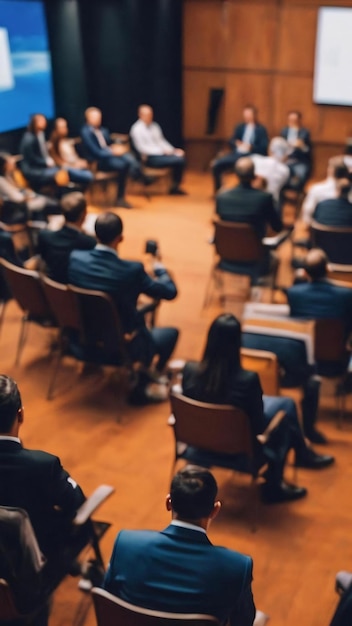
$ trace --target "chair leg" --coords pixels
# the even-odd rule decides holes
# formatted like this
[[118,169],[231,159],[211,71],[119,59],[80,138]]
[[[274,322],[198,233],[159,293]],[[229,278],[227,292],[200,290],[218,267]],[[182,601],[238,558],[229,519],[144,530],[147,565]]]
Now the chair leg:
[[254,501],[253,512],[253,517],[251,527],[251,532],[254,533],[257,531],[257,527],[259,516],[259,511],[258,492],[256,480],[256,476],[252,476],[251,481],[251,492],[252,492],[251,496]]
[[27,333],[28,328],[27,327],[28,322],[27,317],[25,314],[22,318],[21,323],[21,328],[19,340],[17,350],[15,362],[15,366],[19,366],[20,359],[26,339]]
[[62,358],[62,354],[61,350],[60,350],[57,357],[56,362],[53,368],[53,370],[51,378],[49,382],[47,394],[47,400],[52,400],[55,385],[57,376],[61,362]]
[[342,429],[344,416],[345,415],[346,405],[346,393],[342,390],[341,394],[337,396],[337,428]]
[[0,335],[1,333],[2,327],[4,319],[5,311],[7,303],[8,302],[4,301],[2,303],[0,317]]
[[204,309],[210,304],[212,293],[214,289],[215,276],[215,272],[212,268],[209,278],[208,283],[206,289],[205,297],[203,303],[202,309]]

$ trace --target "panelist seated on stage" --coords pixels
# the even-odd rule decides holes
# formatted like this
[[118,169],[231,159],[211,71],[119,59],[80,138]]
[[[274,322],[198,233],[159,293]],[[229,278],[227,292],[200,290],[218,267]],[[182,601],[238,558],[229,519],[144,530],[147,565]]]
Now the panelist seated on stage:
[[72,182],[87,185],[94,180],[94,176],[88,167],[88,163],[85,159],[81,159],[78,155],[72,143],[68,138],[69,131],[67,121],[63,118],[57,118],[54,123],[54,128],[50,136],[50,144],[49,151],[51,156],[59,167],[66,169]]
[[[323,468],[333,463],[333,457],[325,455],[318,455],[307,445],[299,424],[295,403],[291,398],[263,396],[260,380],[256,373],[242,369],[240,359],[241,337],[242,339],[240,322],[231,314],[222,314],[215,319],[209,330],[203,357],[201,363],[191,362],[186,364],[183,374],[182,388],[184,395],[201,402],[232,405],[245,411],[249,418],[253,439],[255,452],[261,458],[262,451],[255,436],[263,433],[278,411],[282,410],[286,413],[273,438],[269,442],[264,452],[268,465],[268,469],[265,475],[266,481],[260,489],[264,502],[274,503],[298,499],[306,495],[306,490],[286,483],[283,479],[283,474],[286,456],[289,449],[293,448],[295,452],[295,462],[297,466],[313,469]],[[201,450],[199,459],[195,456],[194,461],[201,465],[202,455]]]
[[185,193],[180,187],[185,166],[185,154],[183,150],[179,148],[175,148],[164,136],[160,125],[153,120],[153,108],[147,105],[141,105],[138,110],[138,119],[132,126],[130,130],[130,135],[135,149],[139,154],[143,163],[150,168],[159,168],[170,167],[172,170],[173,183],[169,193],[176,195],[184,195]]
[[324,200],[318,203],[313,214],[313,219],[317,222],[323,225],[337,227],[352,227],[352,203],[349,198],[351,191],[351,182],[350,178],[342,178],[336,181],[337,197]]
[[8,153],[0,153],[0,198],[5,201],[9,201],[14,204],[14,210],[18,204],[19,213],[25,211],[30,219],[34,220],[38,219],[45,220],[47,215],[60,213],[59,202],[56,198],[52,198],[43,194],[39,194],[27,187],[21,187],[16,180],[15,173],[17,165],[16,159]]
[[243,110],[243,122],[239,124],[235,127],[233,135],[229,141],[231,149],[231,152],[215,159],[212,164],[212,169],[214,178],[215,192],[219,190],[222,184],[222,174],[227,171],[231,170],[238,159],[246,155],[253,154],[257,154],[266,155],[269,141],[266,128],[258,122],[257,113],[257,109],[251,105],[247,105]]
[[61,207],[65,220],[64,226],[59,231],[53,231],[44,229],[39,232],[38,241],[38,252],[45,265],[45,270],[50,278],[58,282],[67,284],[68,280],[68,266],[70,253],[74,250],[89,250],[94,248],[96,244],[96,239],[84,233],[81,228],[86,216],[86,201],[84,195],[79,192],[72,192],[64,196],[61,201]]
[[291,175],[288,185],[289,189],[302,190],[310,175],[312,166],[312,145],[309,130],[302,126],[302,113],[299,111],[289,111],[287,119],[287,125],[281,130],[281,135],[288,143],[291,148],[291,152],[288,158],[287,163],[290,169]]
[[22,138],[20,145],[20,152],[23,157],[19,164],[22,172],[29,182],[36,187],[40,187],[49,184],[55,183],[56,177],[60,169],[50,155],[46,141],[45,132],[47,125],[47,121],[45,116],[41,114],[34,114],[31,118],[27,129]]
[[251,586],[253,562],[251,558],[233,550],[213,545],[207,535],[210,524],[220,511],[221,503],[217,499],[217,484],[209,470],[197,467],[188,466],[175,475],[171,483],[170,492],[166,498],[166,508],[172,515],[172,523],[162,531],[123,530],[118,534],[103,585],[107,591],[130,603],[149,609],[177,613],[193,613],[213,615],[222,623],[228,623],[232,626],[253,626],[255,608]]
[[286,140],[281,137],[274,137],[270,142],[268,151],[270,155],[264,156],[256,154],[251,155],[255,170],[255,176],[261,178],[266,182],[265,191],[271,193],[277,206],[280,204],[280,194],[281,190],[285,185],[289,179],[290,175],[289,167],[286,163],[290,150],[289,146]]
[[118,173],[118,185],[117,206],[124,208],[131,208],[131,206],[125,199],[125,189],[128,175],[138,176],[140,172],[140,167],[136,159],[130,153],[126,153],[126,148],[122,144],[114,142],[108,130],[102,126],[102,114],[99,108],[93,107],[89,107],[85,112],[85,118],[86,122],[81,131],[81,136],[85,157],[91,162],[96,161],[98,170],[105,172],[114,172]]
[[107,212],[98,217],[95,224],[95,230],[98,242],[93,250],[87,251],[75,250],[70,255],[68,275],[70,283],[82,288],[102,291],[109,294],[115,302],[121,321],[124,333],[135,335],[128,345],[131,358],[142,363],[147,368],[151,365],[153,358],[157,356],[156,370],[158,374],[162,373],[175,347],[178,337],[178,329],[170,327],[155,327],[149,330],[146,326],[143,314],[137,310],[137,300],[140,294],[144,294],[154,299],[173,300],[177,295],[177,289],[173,280],[163,265],[158,261],[154,262],[154,278],[150,277],[145,271],[142,263],[123,260],[119,257],[117,249],[123,238],[123,225],[120,217],[113,213]]
[[[80,487],[63,467],[58,457],[40,450],[32,450],[24,447],[19,437],[19,433],[24,420],[24,413],[20,393],[14,380],[7,376],[1,374],[0,379],[0,505],[7,507],[18,507],[25,510],[28,514],[40,548],[47,560],[42,573],[42,581],[46,589],[52,591],[52,584],[68,573],[66,568],[88,543],[93,531],[90,520],[78,528],[71,523],[78,509],[86,499]],[[5,566],[1,558],[1,569]],[[45,620],[41,625],[47,624]]]

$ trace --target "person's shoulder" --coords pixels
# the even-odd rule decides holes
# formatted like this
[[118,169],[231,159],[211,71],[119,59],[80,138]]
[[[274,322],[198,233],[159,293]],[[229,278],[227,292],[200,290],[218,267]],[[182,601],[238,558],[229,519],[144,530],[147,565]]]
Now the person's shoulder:
[[75,261],[84,263],[88,262],[94,250],[81,250],[75,249],[71,252],[70,257],[70,261]]
[[183,371],[183,376],[186,377],[193,376],[199,373],[199,362],[193,361],[187,361],[185,365]]
[[22,448],[20,453],[23,459],[24,459],[33,465],[42,466],[46,466],[58,463],[59,459],[54,455],[45,451],[33,449]]
[[237,376],[237,381],[248,387],[248,388],[252,388],[258,385],[259,381],[259,377],[257,373],[253,371],[249,370],[246,370],[241,368],[238,373]]
[[146,530],[127,530],[123,529],[117,534],[115,541],[116,545],[120,548],[124,546],[132,547],[135,549],[141,544],[150,543],[154,541],[159,538],[163,534],[158,531]]
[[252,566],[252,558],[249,556],[234,550],[221,546],[213,546],[217,558],[222,560],[224,566],[230,569],[243,570],[251,570]]

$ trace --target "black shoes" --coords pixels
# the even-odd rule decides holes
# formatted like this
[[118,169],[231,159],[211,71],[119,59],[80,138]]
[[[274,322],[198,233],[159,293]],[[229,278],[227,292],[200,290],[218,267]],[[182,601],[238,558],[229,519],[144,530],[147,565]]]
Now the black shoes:
[[116,207],[122,208],[131,209],[133,208],[131,204],[127,202],[124,198],[118,198],[116,202]]
[[297,467],[309,469],[321,469],[329,466],[333,464],[335,460],[333,456],[329,455],[320,455],[315,452],[310,448],[306,448],[305,450],[298,453],[296,453],[295,466]]
[[314,428],[306,432],[305,430],[305,435],[310,441],[311,442],[318,445],[326,445],[328,442],[327,438],[319,431]]
[[269,504],[273,504],[287,502],[297,500],[303,498],[307,493],[307,489],[300,487],[282,481],[278,484],[266,483],[261,486],[261,498],[264,503]]
[[170,189],[169,194],[172,195],[176,195],[183,196],[188,195],[187,192],[178,187],[174,187]]

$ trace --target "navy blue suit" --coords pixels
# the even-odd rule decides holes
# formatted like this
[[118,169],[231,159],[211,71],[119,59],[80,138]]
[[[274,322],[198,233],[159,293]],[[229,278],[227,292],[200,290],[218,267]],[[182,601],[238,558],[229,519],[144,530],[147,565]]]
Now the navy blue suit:
[[170,525],[163,531],[121,531],[116,539],[110,563],[103,585],[105,589],[126,601],[149,609],[181,613],[200,613],[214,615],[222,622],[230,620],[231,626],[252,626],[255,614],[255,608],[251,589],[252,573],[252,558],[222,547],[213,546],[205,534],[196,530]]
[[322,201],[317,204],[313,217],[314,220],[321,224],[329,226],[346,227],[352,227],[352,203],[346,198],[333,198]]
[[26,131],[22,138],[20,146],[20,151],[23,156],[23,160],[19,163],[21,171],[31,184],[38,187],[55,181],[55,175],[59,170],[58,166],[48,167],[44,156],[41,149],[37,135],[29,131]]
[[137,337],[130,345],[132,352],[131,356],[137,360],[141,359],[148,366],[154,354],[159,354],[160,358],[158,367],[162,369],[172,352],[177,340],[178,330],[170,328],[155,328],[150,331],[145,327],[144,318],[136,309],[139,294],[145,294],[155,299],[173,300],[177,294],[177,287],[165,269],[156,270],[157,279],[152,279],[145,271],[142,263],[123,260],[112,250],[96,248],[88,251],[74,250],[70,256],[68,271],[69,282],[83,288],[103,291],[111,295],[118,309],[124,331],[130,333],[138,329]]
[[[309,131],[306,128],[302,127],[298,129],[298,139],[303,141],[307,148],[305,151],[298,147],[294,148],[287,161],[287,164],[291,173],[291,177],[286,186],[293,189],[302,189],[310,175],[312,164],[312,144]],[[287,140],[289,132],[289,127],[285,126],[280,133],[283,138]]]
[[346,327],[350,328],[352,324],[352,289],[335,285],[326,279],[316,281],[298,284],[293,286],[287,290],[287,295],[290,308],[290,313],[292,317],[311,319],[341,319],[346,322]]
[[58,231],[52,231],[44,229],[39,232],[38,241],[38,251],[45,263],[48,276],[57,282],[64,283],[68,283],[68,266],[70,253],[75,249],[86,250],[94,248],[96,244],[96,239],[88,235],[76,228],[66,224]]
[[232,148],[232,152],[216,159],[213,165],[213,171],[215,190],[216,192],[221,186],[221,177],[223,172],[231,170],[238,159],[249,154],[261,154],[265,156],[267,154],[268,144],[269,143],[267,130],[264,126],[258,123],[254,124],[254,132],[250,151],[246,154],[237,151],[236,141],[242,140],[245,132],[246,124],[244,123],[239,123],[235,128],[232,136],[229,142]]
[[130,161],[123,156],[115,156],[109,148],[113,142],[107,129],[102,127],[99,129],[105,139],[107,146],[101,146],[96,135],[95,130],[92,126],[85,124],[81,130],[81,136],[83,144],[83,152],[85,157],[89,162],[97,161],[98,166],[98,170],[107,172],[114,171],[119,174],[119,188],[118,197],[122,198],[125,192],[126,180],[130,167]]

